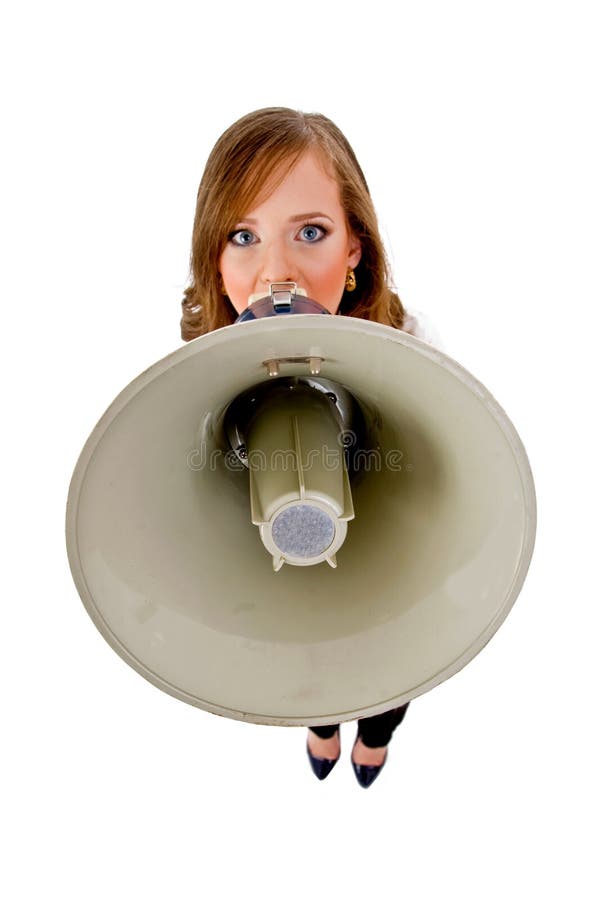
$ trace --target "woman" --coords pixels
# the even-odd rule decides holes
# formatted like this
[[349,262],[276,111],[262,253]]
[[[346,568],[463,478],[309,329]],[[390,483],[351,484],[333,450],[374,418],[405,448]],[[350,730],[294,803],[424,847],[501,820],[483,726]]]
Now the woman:
[[[182,336],[185,341],[232,323],[248,305],[248,296],[266,292],[271,283],[294,281],[331,313],[364,318],[420,335],[415,318],[407,315],[397,295],[389,288],[389,271],[367,183],[351,147],[339,129],[327,117],[280,108],[267,108],[248,114],[232,125],[218,140],[209,157],[198,193],[192,241],[191,282],[183,301]],[[358,781],[364,788],[372,784],[386,762],[387,744],[406,713],[407,705],[358,722],[358,735],[352,751],[352,764]],[[340,755],[339,724],[308,729],[307,750],[313,771],[321,781],[330,773]]]

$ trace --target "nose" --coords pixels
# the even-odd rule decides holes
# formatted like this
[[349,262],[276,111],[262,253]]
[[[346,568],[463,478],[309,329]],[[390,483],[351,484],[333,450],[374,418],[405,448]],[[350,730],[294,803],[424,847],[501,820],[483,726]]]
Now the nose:
[[283,242],[275,242],[273,241],[264,248],[260,276],[261,283],[265,287],[274,282],[297,281],[297,270],[292,258],[292,255]]

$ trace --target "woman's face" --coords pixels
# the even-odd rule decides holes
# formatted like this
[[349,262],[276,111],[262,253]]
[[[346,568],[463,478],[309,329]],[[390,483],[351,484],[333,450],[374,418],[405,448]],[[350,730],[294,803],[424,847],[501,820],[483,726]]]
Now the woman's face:
[[219,268],[226,292],[237,312],[241,313],[248,306],[248,297],[252,294],[267,292],[271,283],[293,281],[332,314],[337,312],[343,293],[348,266],[353,269],[359,262],[361,251],[359,240],[349,232],[336,181],[327,174],[315,154],[310,151],[302,156],[277,188],[259,205],[249,211],[235,224],[220,259]]

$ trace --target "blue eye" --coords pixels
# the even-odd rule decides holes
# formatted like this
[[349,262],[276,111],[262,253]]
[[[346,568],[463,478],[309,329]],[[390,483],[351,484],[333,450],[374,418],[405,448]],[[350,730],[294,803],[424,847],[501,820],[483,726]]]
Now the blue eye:
[[322,239],[326,234],[326,230],[321,226],[308,224],[302,227],[300,234],[306,242],[316,242]]
[[254,241],[254,236],[252,232],[244,229],[234,232],[229,235],[229,240],[238,246],[246,246],[251,245]]

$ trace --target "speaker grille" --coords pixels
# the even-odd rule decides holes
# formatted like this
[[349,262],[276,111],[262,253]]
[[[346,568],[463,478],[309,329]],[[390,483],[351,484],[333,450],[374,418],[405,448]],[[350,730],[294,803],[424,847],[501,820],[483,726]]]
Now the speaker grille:
[[276,545],[282,553],[301,558],[308,558],[317,556],[325,552],[332,542],[335,534],[335,526],[331,517],[318,508],[304,504],[299,504],[283,510],[275,519],[272,526],[272,536]]

